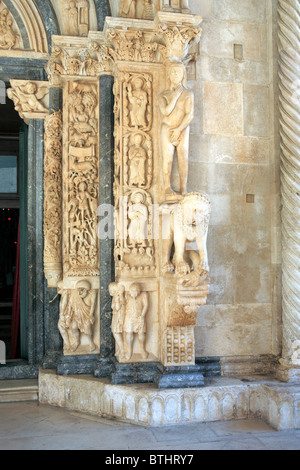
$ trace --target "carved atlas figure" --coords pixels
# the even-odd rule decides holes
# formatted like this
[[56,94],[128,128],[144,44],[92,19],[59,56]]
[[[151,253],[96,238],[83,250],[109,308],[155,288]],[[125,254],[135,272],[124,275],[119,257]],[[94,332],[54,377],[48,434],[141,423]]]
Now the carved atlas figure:
[[124,359],[124,352],[123,329],[125,317],[125,310],[126,306],[125,299],[125,287],[121,284],[116,283],[118,282],[114,282],[109,285],[109,292],[112,297],[112,312],[113,314],[111,327],[112,331],[116,344],[116,353],[120,359]]
[[67,290],[59,288],[59,293],[61,294],[60,313],[60,317],[58,327],[64,341],[64,345],[70,352],[75,352],[81,344],[81,334],[85,335],[89,344],[89,352],[92,352],[97,348],[93,341],[93,327],[95,319],[95,311],[97,295],[97,291],[91,288],[89,281],[81,280],[76,283],[75,289]]
[[148,295],[146,292],[142,292],[140,283],[132,283],[126,296],[126,311],[125,315],[124,328],[126,347],[126,360],[130,360],[133,353],[133,347],[134,335],[137,334],[139,345],[139,351],[143,359],[147,359],[148,355],[145,344],[146,342],[146,316],[148,308]]
[[170,84],[169,88],[159,96],[159,105],[162,116],[161,135],[161,144],[163,164],[164,187],[166,196],[174,193],[171,187],[171,178],[173,162],[176,150],[177,152],[180,181],[180,193],[184,194],[187,190],[188,164],[189,150],[189,128],[194,116],[194,97],[193,92],[187,89],[185,85],[186,81],[186,70],[184,65],[179,62],[170,62],[167,67],[167,73]]

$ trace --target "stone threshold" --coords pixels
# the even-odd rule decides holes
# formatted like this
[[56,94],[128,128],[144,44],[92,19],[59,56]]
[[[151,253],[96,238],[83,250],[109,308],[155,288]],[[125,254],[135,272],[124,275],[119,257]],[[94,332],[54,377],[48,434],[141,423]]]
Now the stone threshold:
[[0,381],[0,403],[8,403],[28,401],[34,401],[38,400],[38,380],[29,380],[24,379],[20,380],[6,380]]
[[39,403],[62,407],[69,410],[85,413],[143,426],[162,426],[230,420],[260,418],[278,430],[300,429],[300,385],[293,385],[280,382],[271,376],[233,377],[206,377],[204,387],[179,389],[159,389],[153,384],[112,385],[110,379],[96,378],[90,375],[72,376],[58,376],[54,370],[40,370],[39,379]]

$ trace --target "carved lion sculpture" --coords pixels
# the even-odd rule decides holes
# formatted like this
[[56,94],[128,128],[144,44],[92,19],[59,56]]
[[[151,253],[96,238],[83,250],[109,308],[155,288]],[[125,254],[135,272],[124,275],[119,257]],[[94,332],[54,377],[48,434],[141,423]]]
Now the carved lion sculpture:
[[[170,213],[170,239],[164,240],[163,253],[163,273],[175,271],[179,278],[182,285],[187,287],[198,286],[201,282],[201,278],[206,278],[209,272],[206,241],[211,208],[211,204],[207,197],[202,193],[197,192],[186,195],[177,205],[163,205],[163,214]],[[175,251],[171,262],[171,254],[173,246]],[[196,250],[191,246],[194,241],[196,245]]]

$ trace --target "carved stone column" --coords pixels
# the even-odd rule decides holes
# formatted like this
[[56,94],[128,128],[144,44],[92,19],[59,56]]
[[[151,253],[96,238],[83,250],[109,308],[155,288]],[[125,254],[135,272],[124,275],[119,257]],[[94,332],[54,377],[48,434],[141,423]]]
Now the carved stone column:
[[281,144],[281,184],[282,206],[282,296],[283,346],[281,364],[278,371],[281,379],[288,381],[300,381],[300,272],[299,268],[300,248],[300,185],[299,181],[300,169],[300,35],[300,5],[298,0],[280,0],[278,12],[279,16],[279,45],[280,51],[279,72],[280,104]]
[[[206,303],[209,284],[206,244],[207,227],[210,213],[210,203],[202,193],[186,194],[189,138],[189,127],[194,115],[194,94],[187,86],[185,61],[192,45],[200,39],[202,17],[176,12],[187,2],[172,2],[171,11],[159,11],[154,22],[132,19],[129,10],[127,18],[107,18],[105,27],[107,57],[111,57],[113,62],[115,105],[115,155],[114,188],[115,210],[115,245],[114,249],[116,282],[112,283],[109,290],[112,297],[112,329],[116,345],[116,371],[111,378],[113,383],[127,383],[155,381],[159,387],[203,386],[203,377],[195,363],[194,329],[198,307]],[[180,188],[174,189],[171,175],[175,153],[178,157]],[[190,252],[187,247],[187,241],[196,242],[197,247]],[[170,219],[169,230],[163,228],[166,212]],[[103,50],[104,43],[97,43],[96,35],[94,49]],[[176,255],[170,257],[174,245]],[[200,230],[196,236],[197,226]]]

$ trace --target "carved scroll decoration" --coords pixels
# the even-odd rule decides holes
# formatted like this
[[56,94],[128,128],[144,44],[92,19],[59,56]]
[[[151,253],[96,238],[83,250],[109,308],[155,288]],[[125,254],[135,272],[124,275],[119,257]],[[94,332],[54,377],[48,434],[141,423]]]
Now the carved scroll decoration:
[[44,268],[49,287],[56,287],[62,276],[62,181],[62,112],[59,111],[48,116],[45,120],[45,127],[44,144],[45,148],[44,159]]

